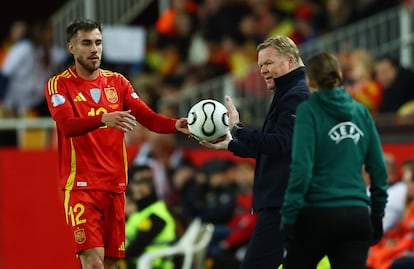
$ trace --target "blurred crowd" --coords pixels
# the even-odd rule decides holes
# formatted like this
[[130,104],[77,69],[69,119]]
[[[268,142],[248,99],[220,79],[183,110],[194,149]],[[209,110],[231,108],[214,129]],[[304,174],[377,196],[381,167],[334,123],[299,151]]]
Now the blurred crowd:
[[[384,229],[384,235],[381,241],[370,247],[367,262],[367,269],[406,269],[414,267],[414,241],[413,236],[414,204],[414,158],[403,159],[399,164],[394,155],[389,153],[385,153],[385,159],[387,168],[389,189],[388,187],[388,200],[383,221]],[[369,187],[369,177],[367,180],[367,187]]]
[[[231,73],[238,81],[249,80],[257,59],[256,45],[268,37],[276,35],[286,35],[292,38],[298,45],[399,4],[404,1],[374,0],[349,1],[345,0],[299,0],[293,1],[275,0],[172,0],[170,8],[160,15],[154,26],[148,26],[145,61],[134,66],[114,66],[131,80],[140,97],[152,108],[160,113],[173,117],[179,117],[177,108],[181,90],[216,77]],[[140,145],[139,150],[132,160],[131,171],[135,171],[134,167],[148,166],[152,172],[143,179],[131,172],[131,183],[127,193],[128,208],[127,217],[135,213],[139,207],[145,207],[162,199],[177,224],[177,238],[181,235],[192,219],[198,217],[215,225],[215,231],[208,249],[208,268],[238,268],[255,221],[255,216],[250,214],[254,165],[252,161],[238,162],[227,159],[213,159],[200,167],[191,162],[179,146],[174,135],[160,135],[149,132],[139,124],[134,131],[127,136],[127,143]],[[12,24],[8,35],[3,37],[0,47],[0,118],[48,116],[43,96],[44,83],[53,74],[57,73],[69,64],[66,49],[54,47],[52,24],[42,19],[35,23],[19,20]],[[386,55],[375,59],[368,50],[361,48],[352,51],[338,52],[337,56],[343,67],[345,88],[354,98],[368,107],[372,114],[389,113],[405,116],[414,113],[414,75],[412,67],[401,66],[396,58]],[[393,259],[414,252],[410,222],[414,212],[412,187],[414,180],[414,161],[406,160],[400,174],[391,155],[390,186],[398,182],[403,194],[397,192],[398,211],[387,226],[385,239],[371,250],[369,265],[376,269],[382,269],[378,264],[390,265]],[[17,144],[15,132],[0,131],[0,146]],[[142,198],[141,190],[135,185],[151,181],[150,190]],[[145,249],[139,249],[134,253],[142,253]]]
[[[222,156],[211,157],[200,165],[195,162],[196,155],[189,155],[178,146],[174,136],[150,134],[150,139],[138,150],[131,163],[130,169],[131,173],[127,193],[127,200],[129,204],[126,214],[127,222],[131,215],[145,209],[154,203],[163,201],[176,228],[175,236],[166,247],[175,243],[185,232],[192,220],[199,217],[203,222],[214,224],[213,236],[206,249],[205,269],[235,269],[239,268],[256,220],[256,215],[251,215],[252,199],[252,189],[254,177],[254,161],[250,159],[235,159]],[[402,269],[414,267],[414,244],[412,223],[414,214],[414,156],[401,159],[392,153],[384,151],[389,187],[387,191],[389,196],[383,221],[385,236],[378,244],[371,247],[367,261],[367,269]],[[136,184],[143,184],[140,177],[134,172],[140,167],[147,167],[149,171],[145,177],[150,183],[152,191],[143,196]],[[143,246],[139,251],[129,251],[127,246],[127,260],[138,257],[147,251]],[[368,174],[364,173],[367,190],[369,194],[370,180]],[[139,234],[130,240],[141,240]],[[147,241],[148,246],[152,245],[155,241]],[[400,267],[399,263],[404,263],[405,267]],[[146,236],[141,229],[142,238]],[[153,237],[157,235],[155,230]]]
[[[252,76],[259,75],[256,69],[256,45],[270,36],[279,35],[286,35],[292,38],[299,46],[303,43],[399,4],[401,1],[368,0],[362,1],[330,0],[326,1],[312,0],[289,1],[273,0],[233,0],[229,1],[211,0],[172,0],[170,8],[160,15],[153,27],[148,27],[147,56],[145,62],[141,65],[137,74],[132,74],[133,81],[139,91],[151,92],[151,99],[147,101],[156,109],[164,104],[177,102],[180,91],[194,85],[225,74],[232,74],[238,83],[248,83]],[[256,84],[247,87],[261,87]]]
[[[377,13],[407,1],[368,0],[360,1],[332,0],[300,0],[294,1],[272,0],[172,0],[169,8],[159,15],[154,25],[146,26],[146,52],[144,61],[133,65],[122,65],[104,62],[103,66],[121,72],[130,79],[141,98],[153,109],[177,118],[179,93],[191,86],[225,74],[232,74],[235,81],[244,87],[259,88],[263,85],[251,83],[251,78],[259,75],[256,69],[256,47],[258,43],[273,35],[286,35],[292,38],[298,45]],[[53,41],[53,27],[48,21],[29,22],[17,19],[10,27],[9,34],[3,38],[0,47],[0,117],[27,117],[48,116],[41,90],[48,76],[58,72],[71,63],[65,48],[55,48]],[[338,55],[344,66],[347,89],[355,98],[368,106],[373,113],[382,112],[396,113],[406,101],[412,100],[412,94],[400,87],[411,85],[410,70],[401,68],[395,59],[390,59],[389,66],[385,63],[380,68],[367,50],[362,49],[354,52],[342,52]],[[137,129],[128,140],[132,143],[140,142],[146,139]],[[16,137],[12,134],[4,139],[1,145],[16,144]],[[405,113],[412,111],[410,107],[401,110]],[[397,90],[386,91],[389,88]]]
[[[206,248],[205,268],[223,268],[230,269],[239,267],[242,258],[256,221],[256,215],[251,215],[254,168],[254,163],[251,159],[239,160],[224,157],[218,158],[212,158],[201,165],[195,165],[191,157],[183,153],[182,149],[174,145],[174,138],[155,134],[150,141],[140,148],[131,164],[128,188],[126,193],[127,197],[126,217],[127,221],[126,268],[136,268],[137,258],[148,251],[152,251],[154,246],[167,248],[177,242],[186,231],[192,221],[197,218],[204,223],[214,224],[214,230],[210,241]],[[165,231],[170,225],[175,227],[173,232],[166,236]],[[154,261],[159,264],[168,263],[168,257]],[[154,206],[162,204],[163,211]],[[176,256],[175,265],[181,261]],[[139,218],[139,214],[144,214],[146,218]],[[161,268],[171,268],[164,264]],[[165,146],[167,150],[160,151]],[[147,225],[149,219],[152,225]],[[128,233],[128,227],[133,227]],[[160,241],[161,235],[164,239]],[[147,171],[144,175],[143,170]]]

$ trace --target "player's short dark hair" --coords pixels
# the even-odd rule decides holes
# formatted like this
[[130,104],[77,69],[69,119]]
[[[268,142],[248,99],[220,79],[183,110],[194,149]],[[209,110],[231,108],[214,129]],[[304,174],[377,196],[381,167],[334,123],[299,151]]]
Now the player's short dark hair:
[[102,31],[102,27],[100,23],[100,22],[94,20],[88,19],[76,19],[69,24],[66,29],[66,38],[68,43],[73,37],[77,35],[78,30],[82,30],[89,31],[96,29],[98,29],[101,33]]

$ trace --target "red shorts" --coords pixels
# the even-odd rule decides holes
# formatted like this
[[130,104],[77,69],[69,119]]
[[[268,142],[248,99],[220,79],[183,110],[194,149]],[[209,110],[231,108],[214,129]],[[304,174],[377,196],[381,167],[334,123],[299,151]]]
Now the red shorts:
[[67,191],[65,193],[65,198],[64,202],[66,219],[67,224],[71,227],[77,253],[83,250],[98,247],[104,247],[106,257],[121,258],[125,258],[125,195],[122,193],[115,193],[104,191],[81,191],[77,190]]

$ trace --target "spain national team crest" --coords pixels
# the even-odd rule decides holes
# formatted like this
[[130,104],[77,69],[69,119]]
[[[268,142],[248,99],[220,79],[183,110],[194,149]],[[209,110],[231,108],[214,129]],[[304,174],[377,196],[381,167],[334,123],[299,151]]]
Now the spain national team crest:
[[104,88],[105,95],[108,101],[112,103],[117,103],[118,101],[118,96],[116,91],[115,88],[111,87],[109,88]]
[[76,229],[78,230],[74,231],[74,235],[76,243],[81,244],[85,243],[86,241],[86,235],[84,229],[80,228],[82,229]]

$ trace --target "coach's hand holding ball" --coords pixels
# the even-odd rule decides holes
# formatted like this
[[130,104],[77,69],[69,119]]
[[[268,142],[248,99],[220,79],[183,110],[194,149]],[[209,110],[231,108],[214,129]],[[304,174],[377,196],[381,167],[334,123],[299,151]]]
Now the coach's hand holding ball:
[[235,124],[240,123],[239,114],[236,108],[232,102],[232,100],[230,96],[226,96],[225,98],[226,104],[228,110],[229,124],[229,129],[231,130],[234,126]]

